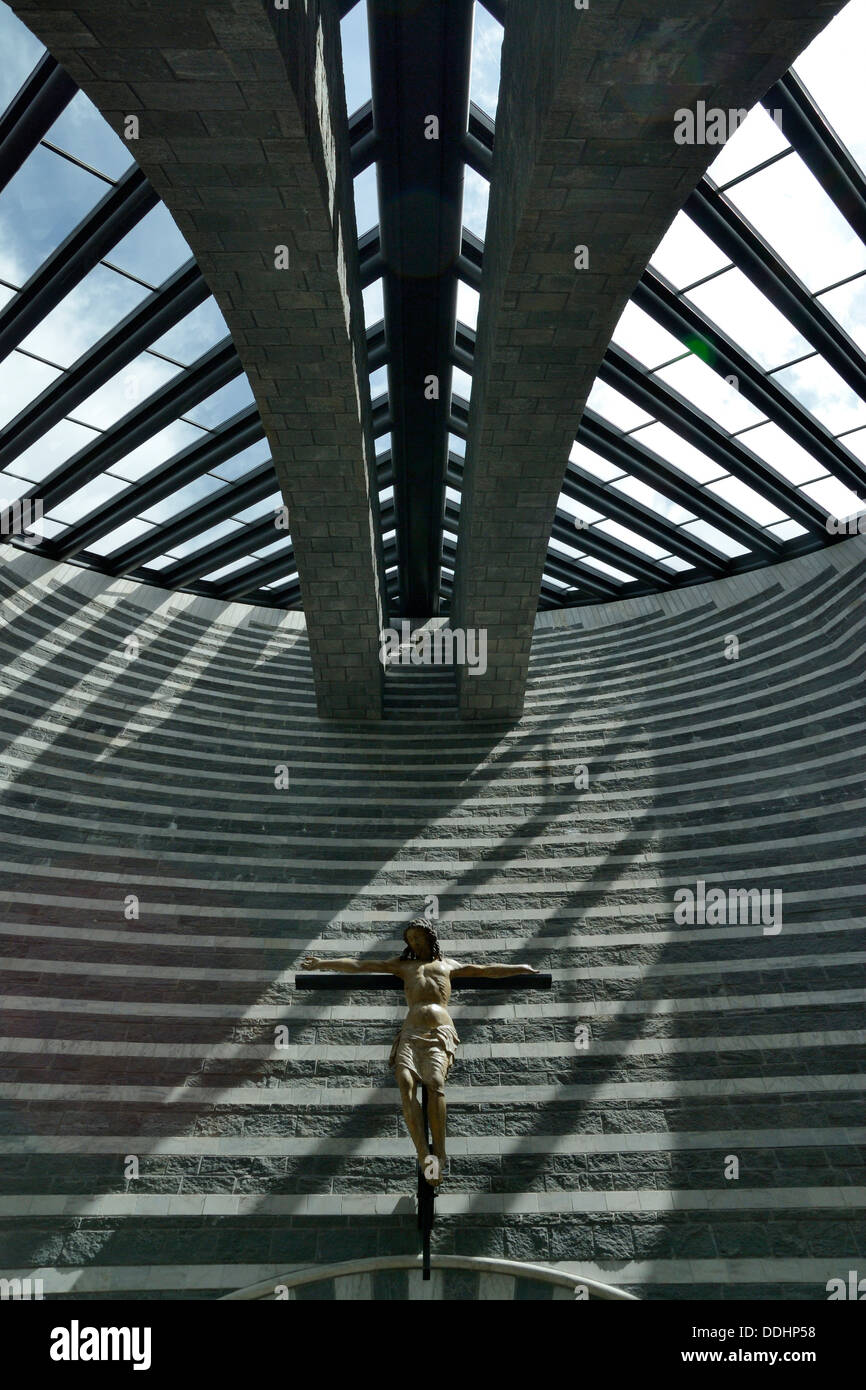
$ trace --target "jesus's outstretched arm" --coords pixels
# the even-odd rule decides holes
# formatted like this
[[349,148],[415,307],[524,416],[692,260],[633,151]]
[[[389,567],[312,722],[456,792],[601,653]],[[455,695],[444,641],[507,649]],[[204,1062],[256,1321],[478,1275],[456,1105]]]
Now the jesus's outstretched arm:
[[404,962],[397,958],[386,961],[378,960],[359,960],[348,958],[319,958],[313,955],[306,955],[301,962],[303,968],[310,971],[325,970],[347,973],[390,973],[399,975]]

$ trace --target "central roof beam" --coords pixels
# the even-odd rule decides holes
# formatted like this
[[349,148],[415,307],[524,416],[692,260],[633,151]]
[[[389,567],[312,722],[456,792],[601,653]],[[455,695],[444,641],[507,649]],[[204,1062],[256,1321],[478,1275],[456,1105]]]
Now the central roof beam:
[[472,0],[368,0],[380,210],[379,238],[389,359],[401,606],[403,615],[422,618],[437,614],[442,520],[451,384],[451,359],[456,307],[456,267],[461,250],[463,144],[467,126]]

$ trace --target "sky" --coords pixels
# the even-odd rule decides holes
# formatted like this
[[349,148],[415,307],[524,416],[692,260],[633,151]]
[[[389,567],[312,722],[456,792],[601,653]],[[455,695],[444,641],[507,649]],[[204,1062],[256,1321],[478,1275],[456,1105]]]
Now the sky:
[[[866,352],[866,249],[763,109],[758,106],[717,156],[708,174],[857,344]],[[861,461],[866,461],[866,403],[856,396],[785,318],[684,214],[679,214],[650,264],[795,397]],[[0,196],[0,309],[132,165],[133,148],[114,135],[82,92],[78,94]],[[159,204],[0,365],[0,429],[4,426],[191,257],[189,248],[166,208]],[[627,305],[612,340],[832,515],[845,516],[861,509],[857,498],[704,363],[633,304]],[[0,497],[7,503],[29,490],[227,335],[225,321],[211,297],[23,453],[0,476]],[[43,533],[50,539],[146,477],[152,470],[254,402],[248,382],[242,374],[46,515]],[[866,49],[866,0],[852,0],[794,66],[861,168],[866,164],[866,130],[861,113],[861,58]],[[783,539],[803,533],[798,524],[600,380],[589,398],[590,409],[661,456],[673,467]],[[263,440],[93,544],[94,555],[108,555],[204,497],[217,494],[269,459]],[[569,466],[644,504],[728,556],[743,553],[743,547],[648,487],[576,444]],[[475,3],[469,98],[495,121],[503,28],[480,3]],[[0,2],[0,108],[8,105],[45,50],[5,5]],[[348,116],[370,99],[371,86],[365,0],[360,0],[341,23]],[[281,499],[274,494],[149,563],[154,574],[272,510]],[[689,568],[688,562],[562,496],[561,507],[582,522],[622,539],[673,572]],[[483,240],[487,214],[488,180],[465,170],[463,224]],[[379,222],[375,166],[355,179],[356,218],[360,234]],[[479,294],[461,281],[458,285],[458,320],[474,329],[479,309]],[[380,281],[363,292],[367,326],[383,317]],[[234,561],[218,578],[291,541],[283,535],[278,542]],[[453,391],[468,400],[471,376],[455,369]],[[388,389],[387,367],[370,377],[373,399]],[[378,454],[390,443],[385,436],[377,441]]]

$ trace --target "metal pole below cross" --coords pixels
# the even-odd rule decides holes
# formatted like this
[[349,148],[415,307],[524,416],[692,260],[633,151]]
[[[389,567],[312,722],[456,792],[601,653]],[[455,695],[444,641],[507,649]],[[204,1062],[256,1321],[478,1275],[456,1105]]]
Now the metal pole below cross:
[[[434,1202],[435,1198],[435,1189],[427,1180],[420,1163],[418,1169],[418,1224],[422,1240],[422,1277],[424,1281],[430,1281],[430,1238],[435,1216]],[[426,1085],[422,1084],[421,1091],[422,1112],[425,1141],[429,1147],[430,1137],[428,1123],[428,1094]]]
[[[352,974],[329,975],[325,973],[296,974],[295,987],[299,990],[330,991],[356,991],[403,990],[403,982],[399,977],[385,974]],[[434,1204],[437,1189],[427,1181],[420,1163],[417,1168],[417,1218],[422,1244],[422,1276],[425,1281],[431,1279],[430,1240],[435,1215]],[[452,977],[451,984],[454,990],[496,989],[510,991],[517,989],[551,989],[552,977],[548,972],[500,977]],[[422,1084],[421,1099],[425,1141],[429,1147],[428,1098],[427,1087]]]

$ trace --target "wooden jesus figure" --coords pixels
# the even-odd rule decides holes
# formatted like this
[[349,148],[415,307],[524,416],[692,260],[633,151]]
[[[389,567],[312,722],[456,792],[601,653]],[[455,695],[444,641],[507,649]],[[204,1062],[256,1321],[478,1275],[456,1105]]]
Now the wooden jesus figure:
[[[460,1041],[447,1007],[451,996],[451,980],[455,977],[501,978],[539,973],[527,964],[470,965],[443,957],[435,928],[427,918],[414,919],[403,932],[406,949],[400,957],[389,960],[320,959],[309,955],[303,961],[304,969],[359,973],[392,974],[402,979],[409,1010],[392,1047],[389,1061],[400,1090],[404,1119],[422,1170],[431,1186],[440,1184],[446,1165],[446,1119],[445,1082]],[[417,1086],[426,1086],[433,1155],[429,1155]]]

